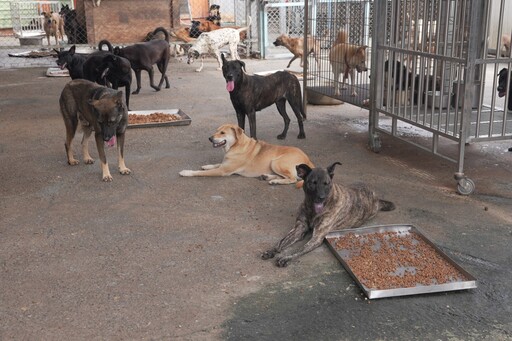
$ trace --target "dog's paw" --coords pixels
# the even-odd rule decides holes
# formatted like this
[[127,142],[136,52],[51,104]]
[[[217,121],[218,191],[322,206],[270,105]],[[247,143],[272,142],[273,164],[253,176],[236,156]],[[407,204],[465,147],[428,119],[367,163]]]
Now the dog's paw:
[[88,159],[84,159],[84,163],[87,164],[94,164],[94,159],[90,158],[86,158]]
[[277,252],[274,248],[263,253],[261,256],[262,259],[265,260],[269,259],[274,258]]
[[195,171],[191,170],[181,170],[183,171],[179,172],[179,175],[183,177],[189,177],[193,176],[193,172]]
[[122,168],[124,169],[119,169],[120,174],[124,175],[128,175],[131,174],[131,170],[128,168]]
[[105,182],[111,182],[113,181],[113,177],[109,174],[105,175],[103,175],[102,181]]
[[275,264],[279,267],[287,267],[292,258],[289,257],[283,257],[276,259],[276,260]]
[[68,164],[72,166],[78,165],[79,163],[79,161],[75,159],[70,159],[72,160],[68,160]]
[[286,139],[287,134],[286,136],[286,134],[281,134],[277,136],[277,139],[281,140]]
[[300,139],[305,139],[306,138],[305,133],[302,132],[298,134],[297,138]]

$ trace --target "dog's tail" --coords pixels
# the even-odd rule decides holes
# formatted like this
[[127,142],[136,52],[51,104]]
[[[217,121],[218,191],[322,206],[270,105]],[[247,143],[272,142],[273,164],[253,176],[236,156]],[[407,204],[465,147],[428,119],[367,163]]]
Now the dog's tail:
[[343,44],[347,43],[347,34],[345,30],[340,30],[338,33],[337,40],[336,38],[335,44]]
[[164,34],[165,38],[166,41],[169,42],[170,38],[169,32],[163,27],[157,27],[153,32],[153,36],[155,36],[158,32],[162,32]]
[[113,47],[111,43],[107,40],[103,39],[105,40],[101,40],[98,44],[98,49],[101,50],[102,50],[103,46],[106,45],[108,49],[108,51],[112,53],[113,51]]
[[379,210],[382,211],[391,211],[395,209],[396,207],[394,203],[389,201],[383,200],[379,200]]
[[252,22],[252,20],[251,16],[248,16],[248,22],[247,26],[243,27],[237,29],[238,32],[240,32],[248,30]]

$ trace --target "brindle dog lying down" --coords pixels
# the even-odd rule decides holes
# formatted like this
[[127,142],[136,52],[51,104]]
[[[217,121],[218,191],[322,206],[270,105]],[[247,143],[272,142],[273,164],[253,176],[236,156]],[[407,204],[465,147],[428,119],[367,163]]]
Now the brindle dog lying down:
[[[333,183],[334,169],[336,165],[342,165],[338,161],[326,168],[311,168],[304,164],[296,166],[298,176],[304,180],[303,188],[305,193],[305,198],[299,209],[295,227],[274,247],[262,254],[262,259],[270,259],[279,254],[276,258],[276,265],[280,267],[286,267],[289,262],[319,247],[327,234],[331,231],[358,227],[376,215],[378,211],[392,211],[396,206],[391,202],[379,199],[374,191],[361,182],[350,186]],[[308,232],[312,234],[311,239],[303,246],[294,252],[289,251],[290,246],[303,239]]]

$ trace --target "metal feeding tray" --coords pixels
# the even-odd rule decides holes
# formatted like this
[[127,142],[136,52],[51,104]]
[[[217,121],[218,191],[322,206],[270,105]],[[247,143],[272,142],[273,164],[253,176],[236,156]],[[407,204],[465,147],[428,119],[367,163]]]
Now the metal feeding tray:
[[128,114],[145,115],[149,115],[157,113],[175,115],[180,117],[181,119],[177,120],[162,122],[156,122],[140,123],[128,124],[128,128],[136,128],[153,127],[176,126],[182,126],[191,124],[191,118],[187,115],[180,109],[166,109],[160,110],[155,110],[131,111],[128,112]]
[[476,288],[476,279],[449,257],[415,227],[411,225],[381,225],[330,232],[326,237],[327,245],[364,292],[369,299],[430,293],[460,290]]

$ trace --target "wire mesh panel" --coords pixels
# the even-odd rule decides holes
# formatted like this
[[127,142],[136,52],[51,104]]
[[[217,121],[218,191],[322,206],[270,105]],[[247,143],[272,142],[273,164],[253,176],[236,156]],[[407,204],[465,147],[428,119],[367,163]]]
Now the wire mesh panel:
[[315,42],[321,48],[319,68],[312,73],[312,79],[307,81],[307,90],[312,91],[356,105],[363,106],[367,105],[369,97],[370,80],[371,38],[372,31],[373,1],[334,1],[314,0],[308,2],[308,25]]
[[285,34],[292,38],[303,38],[304,34],[304,3],[299,1],[292,1],[288,2],[269,2],[264,5],[262,13],[262,36],[260,42],[260,47],[263,58],[275,58],[287,56],[293,56],[285,47],[277,46],[273,44],[280,35]]

